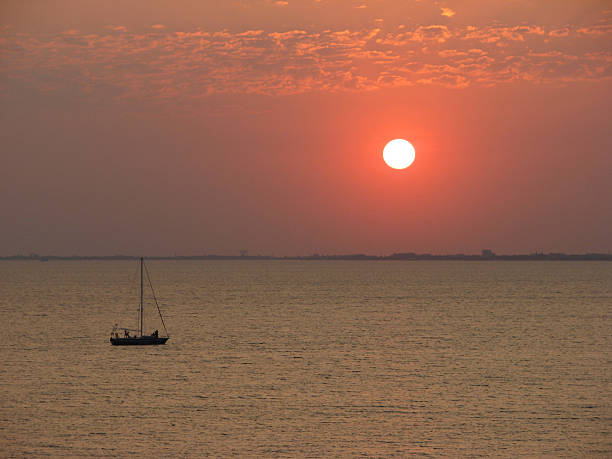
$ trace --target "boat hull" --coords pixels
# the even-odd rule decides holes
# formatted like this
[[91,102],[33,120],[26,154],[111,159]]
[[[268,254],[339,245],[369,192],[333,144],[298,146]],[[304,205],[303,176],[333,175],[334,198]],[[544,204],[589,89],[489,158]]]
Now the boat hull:
[[123,346],[146,345],[161,345],[165,344],[169,337],[142,336],[143,337],[111,337],[110,340],[111,344],[115,346]]

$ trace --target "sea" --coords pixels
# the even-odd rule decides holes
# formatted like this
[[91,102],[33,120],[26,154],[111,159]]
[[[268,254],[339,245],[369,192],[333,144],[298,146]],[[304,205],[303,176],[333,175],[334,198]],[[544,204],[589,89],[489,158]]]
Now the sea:
[[[113,326],[137,328],[140,278],[137,261],[0,261],[0,457],[451,457],[612,457],[612,262],[477,261],[149,260],[147,266],[170,338],[166,346],[114,347],[108,342]],[[145,288],[145,332],[164,331],[149,289]]]

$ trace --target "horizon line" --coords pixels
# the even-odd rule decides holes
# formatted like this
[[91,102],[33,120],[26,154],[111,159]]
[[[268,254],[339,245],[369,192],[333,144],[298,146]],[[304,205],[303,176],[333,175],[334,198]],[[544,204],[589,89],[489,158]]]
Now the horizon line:
[[503,254],[498,254],[489,249],[484,249],[478,254],[467,254],[463,253],[447,254],[418,253],[414,252],[395,252],[389,255],[373,255],[362,253],[329,254],[293,255],[286,255],[282,256],[261,254],[251,255],[244,253],[239,255],[219,254],[181,255],[151,255],[147,256],[126,254],[102,255],[40,255],[34,252],[28,255],[18,254],[6,256],[0,256],[0,260],[37,260],[41,261],[58,260],[129,260],[143,258],[154,260],[195,260],[199,259],[220,260],[511,260],[515,259],[540,260],[612,260],[612,252],[593,252],[575,253],[553,252],[546,253],[542,252]]

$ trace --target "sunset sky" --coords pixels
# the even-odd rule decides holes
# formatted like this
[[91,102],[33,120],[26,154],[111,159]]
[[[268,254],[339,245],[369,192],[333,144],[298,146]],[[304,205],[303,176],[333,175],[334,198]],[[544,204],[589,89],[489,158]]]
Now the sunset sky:
[[[499,253],[612,252],[612,3],[608,0],[328,0],[48,1],[2,0],[0,10],[0,255],[35,252],[50,255],[93,254],[193,255],[202,253],[297,255],[336,253],[390,254],[394,252],[475,253],[486,247]],[[416,148],[416,162],[405,170],[390,169],[382,160],[382,147],[395,137],[409,140]]]

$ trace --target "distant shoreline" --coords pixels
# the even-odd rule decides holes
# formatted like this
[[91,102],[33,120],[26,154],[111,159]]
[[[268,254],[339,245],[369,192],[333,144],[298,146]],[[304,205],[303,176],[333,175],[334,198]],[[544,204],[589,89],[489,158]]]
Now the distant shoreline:
[[[291,256],[243,255],[204,255],[182,256],[145,256],[150,260],[293,260],[316,261],[320,260],[329,261],[417,261],[427,260],[440,261],[612,261],[612,254],[600,253],[573,254],[557,253],[545,253],[498,255],[490,252],[486,254],[476,254],[472,255],[458,254],[439,255],[410,253],[396,253],[385,256],[378,256],[362,254],[329,255]],[[16,255],[0,257],[0,261],[60,261],[135,260],[140,257],[129,255],[97,256],[45,256],[34,254],[30,255]]]

